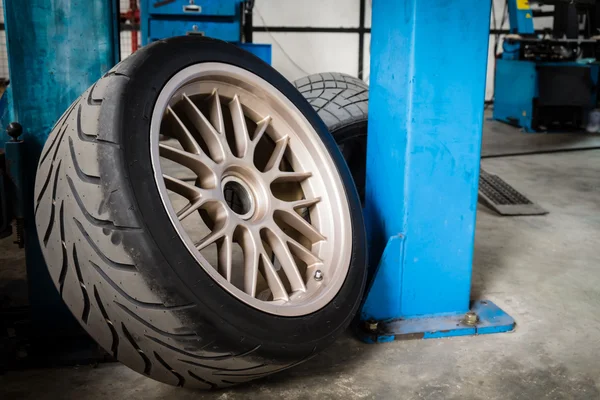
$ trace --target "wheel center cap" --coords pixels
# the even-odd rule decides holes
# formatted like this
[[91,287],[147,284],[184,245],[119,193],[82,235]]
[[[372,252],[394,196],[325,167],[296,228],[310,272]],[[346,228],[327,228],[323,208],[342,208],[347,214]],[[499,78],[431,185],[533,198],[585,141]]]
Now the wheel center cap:
[[236,176],[231,175],[224,178],[221,185],[225,201],[230,209],[241,218],[245,220],[252,218],[256,209],[255,197],[252,191],[246,182]]

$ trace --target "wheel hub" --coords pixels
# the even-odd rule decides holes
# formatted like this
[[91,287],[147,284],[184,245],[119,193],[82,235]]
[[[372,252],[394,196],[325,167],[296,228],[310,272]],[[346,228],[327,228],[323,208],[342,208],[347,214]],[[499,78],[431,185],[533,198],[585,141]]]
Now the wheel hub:
[[242,219],[245,220],[249,220],[254,216],[256,208],[256,197],[253,192],[245,181],[233,175],[229,175],[223,179],[221,185],[225,201],[230,209]]

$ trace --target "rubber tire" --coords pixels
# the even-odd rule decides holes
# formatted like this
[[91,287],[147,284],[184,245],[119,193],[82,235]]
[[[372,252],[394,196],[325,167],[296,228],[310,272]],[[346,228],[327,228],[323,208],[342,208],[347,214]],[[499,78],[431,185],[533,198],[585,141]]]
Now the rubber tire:
[[[89,334],[118,360],[144,375],[172,385],[210,389],[256,379],[291,367],[309,359],[325,348],[346,329],[356,312],[362,297],[366,278],[365,236],[360,203],[349,172],[334,141],[318,116],[291,83],[262,61],[227,43],[193,36],[158,41],[141,49],[115,67],[74,102],[54,127],[43,150],[38,167],[35,196],[35,219],[42,250],[51,276],[64,301]],[[268,81],[294,103],[320,136],[335,162],[345,187],[352,220],[352,260],[344,284],[334,299],[320,310],[302,317],[281,317],[259,311],[238,300],[214,282],[188,251],[173,227],[163,206],[154,180],[150,154],[150,116],[161,88],[178,71],[190,65],[204,62],[222,62],[246,69]]]
[[294,84],[318,113],[337,143],[341,147],[343,155],[348,165],[356,185],[361,201],[364,201],[366,162],[366,150],[368,111],[368,86],[364,81],[342,73],[322,73],[307,76],[294,81]]

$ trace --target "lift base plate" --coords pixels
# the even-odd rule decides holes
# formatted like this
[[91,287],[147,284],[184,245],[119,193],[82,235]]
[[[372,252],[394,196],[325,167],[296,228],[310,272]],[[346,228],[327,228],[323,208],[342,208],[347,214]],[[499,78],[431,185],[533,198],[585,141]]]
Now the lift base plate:
[[515,329],[515,320],[489,300],[480,300],[472,302],[470,310],[477,315],[478,320],[473,326],[465,322],[465,314],[456,314],[440,316],[407,318],[381,321],[363,321],[358,330],[358,334],[361,340],[367,343],[383,343],[395,340],[424,339],[457,336],[464,336],[508,332]]

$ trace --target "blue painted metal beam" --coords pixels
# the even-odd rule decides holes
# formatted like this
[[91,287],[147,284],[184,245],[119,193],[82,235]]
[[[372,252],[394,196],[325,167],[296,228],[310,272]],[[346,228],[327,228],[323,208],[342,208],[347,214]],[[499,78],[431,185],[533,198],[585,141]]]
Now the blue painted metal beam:
[[[39,246],[33,216],[33,185],[38,159],[43,145],[53,125],[73,101],[116,63],[115,37],[117,1],[113,0],[4,0],[4,8],[13,113],[14,118],[22,124],[24,131],[23,138],[25,146],[25,207],[27,266],[30,300],[34,317],[48,333],[54,329],[64,329],[63,320],[70,316],[63,305],[48,274]],[[6,135],[3,126],[0,135]]]
[[371,266],[378,266],[372,273],[374,279],[363,308],[361,319],[377,321],[429,316],[454,315],[468,311],[470,303],[471,269],[474,239],[489,29],[490,3],[473,0],[432,0],[425,2],[416,0],[388,1],[373,2],[371,57],[371,76],[367,157],[366,206],[365,210],[371,253]]
[[114,48],[113,0],[29,0],[25,3],[21,0],[5,0],[5,21],[11,85],[13,89],[13,96],[15,116],[25,129],[25,140],[32,139],[39,145],[43,144],[53,124],[75,99],[104,73],[116,63]]

